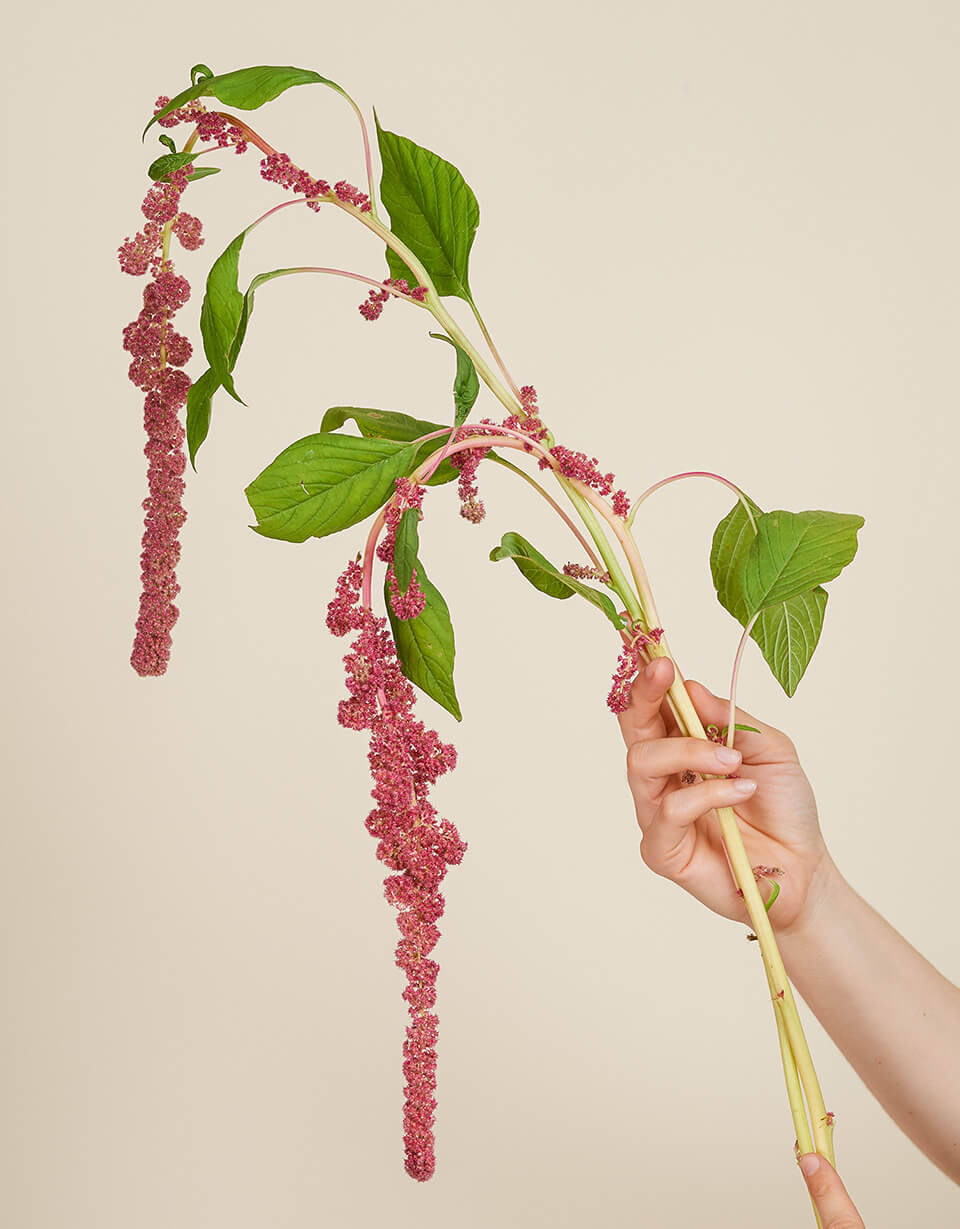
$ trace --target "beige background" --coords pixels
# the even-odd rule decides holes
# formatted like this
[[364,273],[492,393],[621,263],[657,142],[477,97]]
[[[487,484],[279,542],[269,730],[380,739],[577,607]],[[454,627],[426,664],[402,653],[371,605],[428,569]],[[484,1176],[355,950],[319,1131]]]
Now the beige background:
[[[618,731],[603,703],[618,644],[591,609],[552,606],[486,552],[513,527],[563,559],[565,538],[508,474],[483,475],[489,518],[479,529],[458,520],[451,488],[430,497],[424,550],[455,615],[463,728],[425,702],[422,714],[460,747],[461,767],[435,793],[471,845],[448,879],[442,960],[438,1174],[426,1187],[403,1176],[400,1126],[402,977],[391,961],[396,932],[363,818],[369,808],[364,738],[335,725],[343,648],[322,626],[333,579],[363,531],[294,548],[251,534],[243,487],[283,446],[316,428],[327,405],[358,404],[445,415],[451,367],[417,316],[394,305],[375,328],[358,317],[359,289],[313,278],[264,288],[238,376],[249,409],[221,400],[189,494],[174,661],[165,680],[139,680],[127,665],[136,606],[143,470],[140,395],[127,383],[119,330],[135,314],[141,285],[117,271],[115,247],[137,228],[148,157],[138,135],[158,92],[177,92],[197,59],[221,72],[258,62],[301,63],[336,79],[391,127],[452,159],[477,192],[483,216],[471,270],[476,295],[517,377],[535,383],[557,436],[612,463],[631,491],[684,467],[722,470],[768,507],[825,507],[866,516],[859,558],[834,588],[821,648],[795,700],[788,703],[754,651],[743,669],[744,705],[792,733],[815,785],[831,850],[854,884],[948,975],[957,978],[956,632],[958,172],[960,12],[954,3],[590,3],[573,16],[524,0],[472,6],[271,4],[245,16],[236,5],[25,5],[7,32],[6,421],[3,449],[6,680],[3,784],[0,1219],[12,1229],[291,1229],[332,1226],[809,1226],[756,949],[641,863]],[[871,1228],[960,1223],[960,1192],[899,1134],[813,1020],[809,1023],[846,1177]],[[710,483],[667,489],[642,515],[642,540],[670,637],[687,673],[723,690],[738,631],[714,600],[705,560],[710,533],[730,501]],[[259,114],[258,127],[316,174],[362,181],[353,117],[331,92],[296,89]],[[249,241],[244,270],[336,262],[381,276],[381,249],[343,217],[287,213]],[[208,246],[177,261],[197,290],[183,317],[195,335],[205,268],[230,236],[274,200],[250,157],[190,191]]]

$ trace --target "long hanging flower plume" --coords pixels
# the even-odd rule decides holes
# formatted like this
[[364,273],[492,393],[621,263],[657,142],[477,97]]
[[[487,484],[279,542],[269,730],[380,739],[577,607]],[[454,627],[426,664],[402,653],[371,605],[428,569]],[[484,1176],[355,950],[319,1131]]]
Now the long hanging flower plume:
[[[260,284],[301,273],[335,275],[364,285],[359,312],[365,323],[379,320],[391,298],[429,316],[456,353],[451,409],[436,423],[395,411],[334,407],[263,470],[245,490],[262,536],[292,542],[321,538],[373,518],[364,549],[340,574],[325,620],[333,635],[352,637],[344,662],[346,694],[336,703],[339,724],[367,734],[374,806],[364,821],[388,874],[383,893],[397,915],[396,963],[404,975],[409,1018],[403,1049],[405,1170],[420,1182],[434,1174],[438,1036],[436,947],[445,904],[440,885],[467,848],[456,827],[430,803],[431,788],[456,765],[456,750],[414,715],[415,686],[459,720],[452,623],[446,603],[423,566],[418,532],[426,492],[455,481],[461,518],[478,526],[487,515],[478,479],[495,464],[515,474],[549,505],[576,540],[579,557],[558,567],[519,533],[505,533],[489,559],[511,559],[522,577],[550,599],[583,598],[615,630],[619,654],[606,699],[610,711],[623,713],[639,668],[660,656],[673,659],[632,528],[639,506],[660,487],[684,478],[704,477],[724,485],[737,500],[714,534],[709,562],[718,597],[742,628],[731,679],[729,724],[704,730],[677,668],[666,702],[681,734],[734,744],[737,674],[748,639],[754,639],[786,692],[792,694],[818,642],[826,599],[822,586],[853,560],[861,517],[824,512],[765,512],[738,487],[719,475],[697,470],[662,479],[633,500],[596,458],[556,442],[542,415],[536,388],[514,382],[470,291],[468,262],[480,215],[475,196],[458,170],[427,148],[375,125],[383,173],[377,202],[368,129],[359,108],[339,86],[311,70],[263,65],[218,76],[197,64],[183,93],[158,99],[149,125],[191,130],[181,150],[164,134],[167,152],[149,167],[154,182],[141,204],[145,223],[118,251],[124,273],[148,278],[138,316],[122,330],[130,379],[142,393],[148,467],[141,563],[142,590],[131,662],[139,675],[161,675],[168,665],[176,610],[187,440],[192,461],[210,429],[212,398],[222,389],[236,397],[233,378]],[[832,1127],[767,912],[777,897],[780,868],[750,865],[734,811],[718,808],[719,829],[732,871],[731,893],[758,943],[775,1016],[798,1149],[832,1158]],[[180,207],[188,187],[220,169],[199,158],[253,146],[260,152],[260,178],[291,195],[236,234],[208,270],[200,327],[208,369],[193,382],[183,369],[192,359],[192,344],[172,323],[191,295],[169,254],[173,238],[190,254],[204,243],[200,220]],[[293,86],[329,86],[348,102],[361,123],[366,189],[311,175],[232,112],[255,110]],[[255,276],[244,293],[238,282],[241,247],[252,227],[304,203],[314,213],[336,208],[386,246],[388,277],[317,266],[277,269]],[[470,307],[483,342],[470,335],[446,308],[452,296]],[[483,384],[506,412],[468,420]],[[373,611],[373,576],[382,563],[385,617]],[[773,886],[765,901],[757,882]],[[230,111],[203,104],[214,98]],[[360,434],[340,430],[350,421]]]

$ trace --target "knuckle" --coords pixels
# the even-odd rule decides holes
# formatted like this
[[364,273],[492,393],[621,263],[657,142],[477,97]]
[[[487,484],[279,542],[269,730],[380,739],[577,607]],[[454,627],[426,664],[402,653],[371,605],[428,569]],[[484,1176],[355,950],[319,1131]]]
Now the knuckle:
[[647,775],[647,763],[649,755],[649,741],[643,740],[638,740],[629,747],[627,753],[627,765],[628,775],[632,777],[643,777]]

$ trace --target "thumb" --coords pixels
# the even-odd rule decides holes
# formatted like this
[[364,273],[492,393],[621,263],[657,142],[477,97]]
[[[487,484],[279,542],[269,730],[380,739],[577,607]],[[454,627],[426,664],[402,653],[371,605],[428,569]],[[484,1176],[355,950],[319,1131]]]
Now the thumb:
[[800,1157],[800,1167],[815,1207],[819,1215],[823,1229],[865,1229],[864,1223],[837,1173],[827,1161],[815,1152]]

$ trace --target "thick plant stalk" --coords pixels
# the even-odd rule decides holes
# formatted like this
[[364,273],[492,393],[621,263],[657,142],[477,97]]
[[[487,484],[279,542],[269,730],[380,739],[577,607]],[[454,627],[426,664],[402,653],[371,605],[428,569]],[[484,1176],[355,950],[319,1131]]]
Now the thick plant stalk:
[[[834,1160],[832,1115],[828,1114],[793,994],[766,909],[754,876],[733,809],[724,807],[717,809],[721,833],[736,883],[742,894],[752,926],[757,937],[771,992],[779,1006],[778,1011],[794,1058],[808,1106],[816,1150],[833,1164]],[[627,558],[648,620],[659,626],[658,615],[643,563],[631,534],[623,522],[601,506]],[[685,732],[690,736],[706,739],[706,734],[664,635],[658,645],[650,645],[651,657],[665,656],[674,662],[676,673],[670,692]],[[590,488],[575,482],[579,494],[596,507],[604,502]]]

